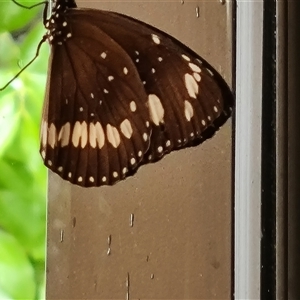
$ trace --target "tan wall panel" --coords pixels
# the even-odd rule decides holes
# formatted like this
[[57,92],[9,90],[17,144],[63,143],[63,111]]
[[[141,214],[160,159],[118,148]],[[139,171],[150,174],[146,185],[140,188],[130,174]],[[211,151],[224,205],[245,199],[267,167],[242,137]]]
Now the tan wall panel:
[[[51,173],[49,179],[47,270],[47,299],[126,299],[127,290],[130,289],[130,299],[230,299],[231,295],[232,238],[231,234],[232,202],[231,180],[232,174],[231,145],[231,121],[228,121],[214,137],[200,146],[171,153],[157,163],[141,167],[136,175],[112,187],[85,189],[73,186]],[[117,11],[136,17],[157,27],[178,38],[210,62],[225,78],[230,84],[232,63],[231,56],[232,45],[231,32],[231,4],[222,5],[217,1],[210,1],[169,1],[136,1],[128,2],[82,1],[79,5]],[[111,238],[111,254],[107,255],[109,234]],[[134,214],[134,225],[130,226],[130,214]],[[199,19],[195,16],[197,5],[200,13]],[[130,287],[125,285],[129,273]],[[63,230],[63,241],[61,241],[61,230]]]

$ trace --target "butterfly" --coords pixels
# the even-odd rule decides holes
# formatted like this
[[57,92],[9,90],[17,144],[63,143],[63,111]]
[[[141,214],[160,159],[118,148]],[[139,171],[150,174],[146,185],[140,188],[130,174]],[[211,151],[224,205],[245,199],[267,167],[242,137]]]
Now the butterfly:
[[40,43],[48,41],[51,47],[48,75],[41,127],[41,141],[40,152],[46,166],[64,179],[83,187],[111,185],[135,173],[140,165],[157,161],[171,151],[199,144],[213,135],[230,116],[233,104],[232,93],[223,79],[205,60],[173,37],[156,28],[128,16],[113,12],[77,7],[75,0],[54,0],[50,17],[46,18],[44,12],[44,25],[47,31]]

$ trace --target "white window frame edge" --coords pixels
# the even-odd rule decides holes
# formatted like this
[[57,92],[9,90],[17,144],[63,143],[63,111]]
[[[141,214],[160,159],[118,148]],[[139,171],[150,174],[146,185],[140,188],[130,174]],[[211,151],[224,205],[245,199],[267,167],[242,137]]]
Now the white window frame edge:
[[234,299],[260,299],[260,251],[261,229],[261,124],[262,98],[262,57],[263,35],[263,0],[259,1],[249,1],[237,0],[236,55],[236,112],[235,155],[235,217],[234,280]]

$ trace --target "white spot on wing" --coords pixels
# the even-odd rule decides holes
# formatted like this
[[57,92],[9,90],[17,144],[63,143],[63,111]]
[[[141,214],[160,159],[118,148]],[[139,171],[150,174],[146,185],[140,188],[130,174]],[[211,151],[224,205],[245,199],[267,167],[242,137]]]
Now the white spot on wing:
[[81,148],[83,148],[87,145],[88,139],[87,123],[85,122],[83,122],[81,126]]
[[184,106],[184,110],[185,116],[188,122],[189,121],[190,121],[194,114],[194,111],[192,106],[190,102],[186,100],[185,99]]
[[195,72],[200,73],[201,71],[200,67],[193,63],[189,63],[189,67]]
[[68,145],[69,144],[70,136],[70,122],[68,122],[62,126],[59,133],[58,137],[58,141],[60,141],[61,145],[61,147],[64,147]]
[[47,136],[48,130],[48,126],[46,121],[43,121],[42,124],[41,129],[42,143],[43,147],[45,147],[47,143]]
[[198,73],[194,72],[193,75],[193,76],[197,82],[200,82],[201,81],[201,77]]
[[199,87],[193,76],[187,73],[184,77],[185,83],[186,88],[190,97],[195,98],[197,93],[198,95]]
[[136,102],[135,101],[131,101],[130,104],[130,110],[133,112],[135,112],[137,107],[136,104]]
[[113,172],[113,177],[116,178],[118,177],[118,173],[116,172],[117,171]]
[[74,147],[78,147],[79,143],[79,141],[81,134],[81,125],[79,121],[77,121],[74,126],[74,127],[72,135],[72,142],[74,146]]
[[212,76],[213,78],[214,74],[210,69],[206,68],[206,69],[211,76]]
[[52,122],[49,129],[48,138],[48,143],[50,146],[50,147],[54,149],[55,146],[57,141],[57,134],[55,125]]
[[118,131],[116,127],[112,126],[109,124],[107,124],[106,129],[107,138],[111,145],[115,148],[117,148],[120,144],[120,136]]
[[133,131],[130,121],[127,119],[126,119],[121,123],[120,127],[121,131],[126,138],[130,139],[132,135]]
[[132,164],[130,165],[134,165],[136,161],[135,158],[131,158],[130,163]]
[[104,52],[102,52],[100,56],[104,59],[106,58],[107,54]]
[[123,72],[126,76],[128,74],[128,70],[125,66],[123,69]]
[[152,40],[153,40],[155,44],[160,44],[160,38],[155,34],[151,34],[152,38]]
[[186,61],[190,61],[190,59],[187,55],[183,54],[182,53],[182,58],[186,60]]
[[96,134],[96,129],[95,124],[91,123],[90,122],[89,129],[89,141],[90,145],[92,148],[96,148],[97,143]]
[[154,124],[158,126],[160,124],[158,123],[163,123],[164,113],[164,109],[160,100],[155,94],[150,94],[148,97],[148,101],[150,116]]
[[96,140],[98,144],[99,149],[100,149],[104,146],[105,140],[105,136],[103,128],[99,122],[98,121],[95,125],[96,135]]

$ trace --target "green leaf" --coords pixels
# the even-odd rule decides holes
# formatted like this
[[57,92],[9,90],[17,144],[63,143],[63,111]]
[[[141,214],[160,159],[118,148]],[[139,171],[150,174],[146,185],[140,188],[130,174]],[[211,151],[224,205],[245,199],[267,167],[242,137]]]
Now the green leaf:
[[[2,235],[8,236],[17,250],[9,251],[16,255],[16,259],[10,257],[12,268],[19,275],[14,279],[20,281],[6,280],[1,277],[3,273],[2,253],[0,248],[0,299],[39,299],[44,298],[45,278],[45,238],[46,216],[46,169],[43,165],[39,152],[39,131],[41,114],[45,88],[47,63],[49,54],[49,48],[45,42],[41,49],[39,57],[2,91],[0,91],[0,217],[1,238],[0,247],[6,247],[6,243],[2,244]],[[42,25],[41,11],[42,7],[27,10],[16,5],[11,1],[0,2],[0,87],[11,79],[35,56],[37,47],[45,31]],[[19,2],[29,5],[34,4],[33,1],[24,0]],[[20,253],[23,253],[23,260],[20,264]],[[12,285],[18,291],[12,292]],[[31,270],[29,276],[27,270]]]
[[[10,1],[0,1],[0,33],[7,31],[12,32],[23,28],[31,22],[33,22],[35,18],[39,13],[40,17],[43,8],[42,5],[35,8],[30,9],[26,9],[21,7],[9,0]],[[18,3],[26,5],[32,5],[39,2],[34,2],[26,0],[19,0]]]
[[0,248],[0,290],[5,294],[9,295],[13,299],[34,299],[36,292],[36,287],[34,274],[34,270],[27,256],[22,247],[15,238],[4,231],[0,230],[0,241],[1,239]]

